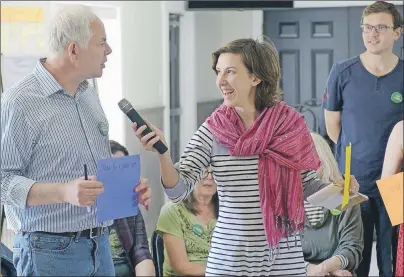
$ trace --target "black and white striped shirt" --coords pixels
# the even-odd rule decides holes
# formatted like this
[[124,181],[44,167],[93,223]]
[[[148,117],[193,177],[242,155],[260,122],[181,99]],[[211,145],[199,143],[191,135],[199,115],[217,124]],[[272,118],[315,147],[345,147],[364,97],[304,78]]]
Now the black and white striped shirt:
[[75,96],[66,92],[49,72],[44,68],[42,59],[37,64],[33,72],[21,80],[2,95],[1,102],[1,200],[5,207],[5,211],[9,226],[16,232],[23,231],[70,232],[83,230],[99,226],[110,226],[112,222],[97,223],[94,206],[89,214],[85,207],[79,207],[66,203],[27,207],[26,202],[28,193],[32,185],[37,182],[48,182],[63,183],[84,176],[84,164],[88,165],[89,175],[96,175],[96,160],[111,157],[108,135],[108,123],[102,108],[97,94],[87,81],[81,83]]
[[[193,190],[195,183],[202,179],[203,169],[210,165],[213,170],[213,175],[216,182],[219,196],[219,215],[212,239],[210,252],[208,257],[205,276],[286,276],[305,276],[306,272],[300,236],[284,238],[279,242],[279,248],[274,259],[271,259],[270,251],[265,234],[260,203],[258,180],[258,156],[242,157],[229,156],[227,149],[219,144],[204,123],[192,138],[186,148],[178,166],[180,174],[180,182],[174,187],[165,191],[172,201],[181,201]],[[311,190],[310,194],[317,190],[325,184],[317,179],[315,171],[305,171],[301,173],[304,190]]]
[[316,226],[324,217],[324,215],[323,208],[318,206],[314,206],[309,203],[310,202],[304,201],[305,215],[309,222],[312,226]]

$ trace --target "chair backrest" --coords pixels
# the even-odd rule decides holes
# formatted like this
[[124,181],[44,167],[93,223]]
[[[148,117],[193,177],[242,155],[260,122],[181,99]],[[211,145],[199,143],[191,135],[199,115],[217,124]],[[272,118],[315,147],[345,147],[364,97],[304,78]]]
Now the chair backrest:
[[151,243],[152,245],[152,255],[154,262],[156,274],[157,277],[162,277],[163,275],[164,252],[164,244],[163,239],[160,233],[154,230]]
[[4,276],[9,276],[14,277],[12,276],[17,276],[17,273],[12,261],[13,257],[12,258],[13,255],[12,251],[6,247],[3,243],[0,242],[1,263],[1,275]]

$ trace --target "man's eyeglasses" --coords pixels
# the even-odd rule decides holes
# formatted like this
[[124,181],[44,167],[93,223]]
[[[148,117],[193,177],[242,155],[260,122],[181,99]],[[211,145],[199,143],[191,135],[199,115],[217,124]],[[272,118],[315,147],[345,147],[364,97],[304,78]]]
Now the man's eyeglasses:
[[364,33],[371,33],[374,28],[377,33],[384,33],[389,29],[394,29],[394,27],[393,26],[379,25],[374,26],[372,25],[367,24],[363,24],[362,23],[361,28]]
[[213,173],[213,170],[210,168],[209,168],[205,170],[202,176],[202,179],[206,179],[210,173],[212,177]]

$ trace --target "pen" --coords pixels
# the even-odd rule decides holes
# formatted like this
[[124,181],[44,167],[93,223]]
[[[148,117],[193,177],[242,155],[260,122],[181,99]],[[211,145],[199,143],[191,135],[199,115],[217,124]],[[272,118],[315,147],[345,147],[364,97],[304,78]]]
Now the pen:
[[[84,176],[85,180],[88,180],[88,177],[87,166],[88,165],[84,164]],[[91,212],[91,207],[87,207],[87,212],[91,213],[89,212]]]

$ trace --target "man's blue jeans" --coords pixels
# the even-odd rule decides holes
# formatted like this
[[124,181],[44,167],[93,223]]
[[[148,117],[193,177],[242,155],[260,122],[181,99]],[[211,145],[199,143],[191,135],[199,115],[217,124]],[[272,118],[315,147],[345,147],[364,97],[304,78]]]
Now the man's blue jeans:
[[370,196],[368,201],[361,203],[361,214],[364,231],[364,240],[363,259],[356,271],[357,277],[365,277],[369,276],[369,273],[371,261],[374,229],[375,229],[377,238],[376,243],[377,262],[379,270],[379,276],[393,276],[392,244],[393,227],[392,226],[387,211],[381,198],[370,198]]
[[90,238],[75,236],[70,237],[38,232],[18,234],[14,237],[13,262],[17,272],[17,276],[114,276],[115,273],[111,255],[108,232],[106,232],[98,237]]

